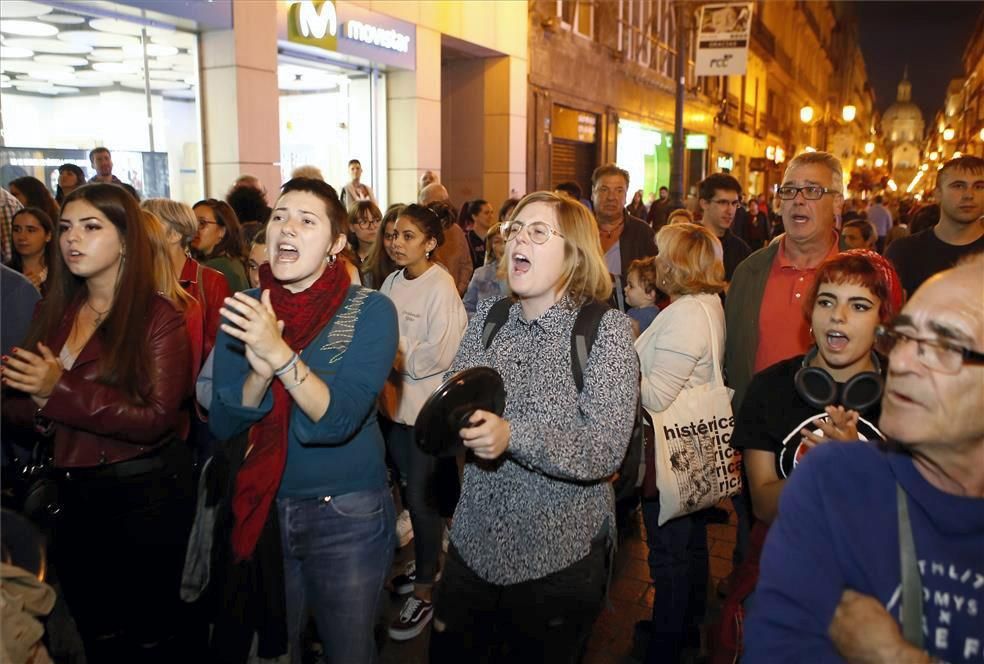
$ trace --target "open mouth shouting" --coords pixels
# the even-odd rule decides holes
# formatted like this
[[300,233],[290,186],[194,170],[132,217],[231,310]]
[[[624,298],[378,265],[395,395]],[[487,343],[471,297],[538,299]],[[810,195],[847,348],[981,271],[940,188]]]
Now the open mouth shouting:
[[282,263],[293,263],[297,261],[299,257],[299,251],[295,245],[288,243],[280,243],[277,245],[276,252],[275,261]]
[[515,274],[525,274],[531,269],[532,265],[530,258],[522,252],[515,252],[511,255],[512,271]]

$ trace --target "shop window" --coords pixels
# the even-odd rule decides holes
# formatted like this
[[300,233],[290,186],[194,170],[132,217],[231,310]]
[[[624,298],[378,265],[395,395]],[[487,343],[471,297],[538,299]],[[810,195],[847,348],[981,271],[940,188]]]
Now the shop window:
[[563,27],[571,30],[576,34],[591,39],[594,35],[594,2],[590,0],[557,0],[557,12],[562,22]]
[[5,34],[0,62],[0,85],[3,89],[2,119],[3,141],[0,151],[0,186],[23,174],[39,178],[54,191],[60,163],[77,163],[89,177],[96,175],[88,160],[88,151],[102,145],[112,151],[114,176],[136,188],[143,197],[167,197],[192,203],[203,197],[197,37],[192,33],[128,20],[99,17],[84,12],[84,6],[67,8],[61,3],[56,7],[34,2],[19,5],[19,21],[35,25],[21,33],[27,37]]

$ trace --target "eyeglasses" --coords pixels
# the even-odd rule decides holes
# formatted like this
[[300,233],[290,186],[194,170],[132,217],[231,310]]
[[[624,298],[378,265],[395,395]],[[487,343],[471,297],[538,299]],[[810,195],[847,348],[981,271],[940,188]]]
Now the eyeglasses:
[[821,186],[811,185],[801,187],[787,186],[782,186],[778,187],[777,192],[778,197],[783,200],[791,200],[795,199],[796,195],[801,192],[805,200],[820,200],[824,194],[838,194],[841,192]]
[[929,369],[940,373],[952,375],[959,373],[964,363],[977,364],[984,364],[984,354],[943,340],[919,338],[898,330],[893,326],[877,326],[876,331],[876,339],[875,346],[877,350],[887,357],[899,344],[913,342],[917,343],[917,356],[922,364]]
[[514,220],[503,223],[500,229],[500,233],[506,242],[508,242],[516,238],[521,231],[526,228],[529,239],[535,244],[540,245],[546,243],[550,238],[552,234],[562,238],[565,237],[545,222],[540,221],[525,222]]
[[370,228],[378,226],[381,222],[381,218],[360,218],[357,222],[357,226],[361,228]]
[[205,219],[198,219],[198,224],[199,230],[205,230],[208,225],[220,225],[219,222],[213,221],[209,221]]

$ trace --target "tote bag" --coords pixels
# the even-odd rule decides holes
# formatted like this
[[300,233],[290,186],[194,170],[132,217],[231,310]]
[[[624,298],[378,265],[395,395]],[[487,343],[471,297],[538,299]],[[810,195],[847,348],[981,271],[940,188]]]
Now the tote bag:
[[741,470],[740,455],[729,445],[735,422],[731,405],[732,390],[724,385],[718,353],[717,335],[706,305],[698,300],[705,314],[710,330],[714,377],[711,383],[683,390],[668,408],[660,412],[647,411],[652,419],[655,438],[654,449],[657,487],[659,492],[660,508],[658,525],[662,526],[669,520],[713,506],[725,497],[737,494],[741,489]]

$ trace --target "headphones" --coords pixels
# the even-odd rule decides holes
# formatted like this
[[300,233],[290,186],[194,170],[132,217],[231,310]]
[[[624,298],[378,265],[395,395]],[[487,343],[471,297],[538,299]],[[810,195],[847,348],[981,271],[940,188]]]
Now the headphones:
[[801,369],[797,370],[794,379],[795,388],[800,396],[810,405],[820,410],[824,409],[829,405],[841,405],[847,409],[863,412],[881,399],[884,386],[881,363],[876,353],[872,351],[870,355],[876,371],[858,373],[840,387],[826,370],[818,367],[811,367],[810,364],[819,353],[816,345],[803,358]]

